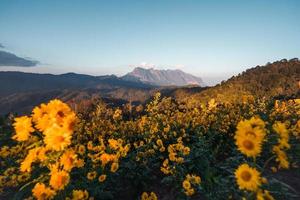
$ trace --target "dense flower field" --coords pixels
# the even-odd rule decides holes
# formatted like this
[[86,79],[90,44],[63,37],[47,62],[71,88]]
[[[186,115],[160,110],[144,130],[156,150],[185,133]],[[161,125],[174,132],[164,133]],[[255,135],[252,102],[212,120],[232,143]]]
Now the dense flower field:
[[299,176],[300,146],[300,99],[278,100],[266,100],[246,97],[243,103],[220,103],[212,99],[206,105],[194,99],[180,101],[169,98],[161,99],[159,93],[145,107],[139,106],[132,109],[112,108],[101,102],[96,102],[81,112],[75,112],[66,104],[57,99],[34,108],[31,115],[18,117],[13,120],[14,131],[1,133],[1,137],[5,138],[4,134],[10,138],[1,143],[0,158],[0,198],[16,199],[140,199],[145,200],[170,199],[300,199],[298,188],[281,180],[279,175],[282,171],[294,173]]

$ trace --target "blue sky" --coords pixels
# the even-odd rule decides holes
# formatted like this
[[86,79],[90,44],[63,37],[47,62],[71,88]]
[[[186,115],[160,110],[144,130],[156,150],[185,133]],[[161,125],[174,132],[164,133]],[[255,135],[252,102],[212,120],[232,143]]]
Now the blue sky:
[[225,78],[238,73],[248,68],[285,58],[300,57],[300,1],[284,0],[278,1],[250,0],[207,1],[195,0],[108,0],[103,1],[81,0],[64,1],[60,0],[43,1],[35,0],[0,0],[0,43],[5,46],[4,50],[23,57],[29,57],[40,62],[38,66],[29,68],[1,67],[0,70],[17,70],[38,72],[61,73],[70,71],[95,75],[112,74],[122,75],[141,63],[147,67],[155,65],[156,68],[180,68],[185,71],[210,80]]

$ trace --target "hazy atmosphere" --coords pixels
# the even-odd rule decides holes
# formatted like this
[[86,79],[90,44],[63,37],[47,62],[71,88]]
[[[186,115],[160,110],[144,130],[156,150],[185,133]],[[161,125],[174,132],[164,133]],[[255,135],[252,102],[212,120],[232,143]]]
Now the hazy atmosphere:
[[33,62],[27,62],[24,67],[19,60],[14,66],[8,66],[4,63],[0,63],[0,71],[7,71],[15,70],[58,74],[68,72],[72,72],[97,75],[115,74],[119,76],[131,71],[135,66],[152,67],[159,69],[179,69],[200,77],[210,85],[218,82],[255,65],[261,65],[284,58],[290,59],[299,56],[300,50],[300,14],[299,10],[300,2],[296,0],[282,1],[264,1],[260,0],[250,1],[199,1],[191,0],[183,1],[179,0],[149,1],[140,0],[85,1],[41,1],[29,0],[25,2],[20,0],[1,0],[0,5],[0,51],[8,52]]

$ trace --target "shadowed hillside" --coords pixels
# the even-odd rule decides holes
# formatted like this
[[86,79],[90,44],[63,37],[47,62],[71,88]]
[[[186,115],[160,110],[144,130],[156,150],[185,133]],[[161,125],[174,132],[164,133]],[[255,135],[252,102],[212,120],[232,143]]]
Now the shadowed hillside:
[[67,102],[78,102],[82,100],[89,100],[95,98],[104,98],[109,99],[113,102],[125,102],[129,101],[134,102],[143,102],[150,97],[148,91],[154,87],[138,82],[132,82],[121,79],[113,75],[111,76],[93,76],[71,73],[59,75],[45,74],[38,74],[18,72],[0,72],[0,114],[5,114],[9,112],[15,112],[22,113],[27,112],[37,105],[54,98],[58,98]]
[[80,74],[70,73],[58,75],[46,74],[40,74],[17,72],[0,72],[0,97],[6,95],[22,92],[39,92],[47,90],[51,90],[78,89],[86,89],[90,88],[105,89],[110,89],[119,87],[130,88],[151,88],[151,86],[144,84],[140,82],[132,82],[123,80],[113,75],[109,76],[93,76]]

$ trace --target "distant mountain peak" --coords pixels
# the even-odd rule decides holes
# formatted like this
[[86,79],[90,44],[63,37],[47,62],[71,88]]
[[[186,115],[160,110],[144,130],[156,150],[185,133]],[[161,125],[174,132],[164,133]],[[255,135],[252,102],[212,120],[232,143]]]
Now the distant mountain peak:
[[205,85],[202,80],[201,78],[194,76],[190,74],[186,73],[179,69],[164,69],[162,70],[153,68],[149,68],[149,69],[138,66],[139,67],[135,67],[133,71],[129,73],[122,77],[124,79],[130,81],[140,81],[149,84],[163,86],[177,86],[196,85],[203,86]]

